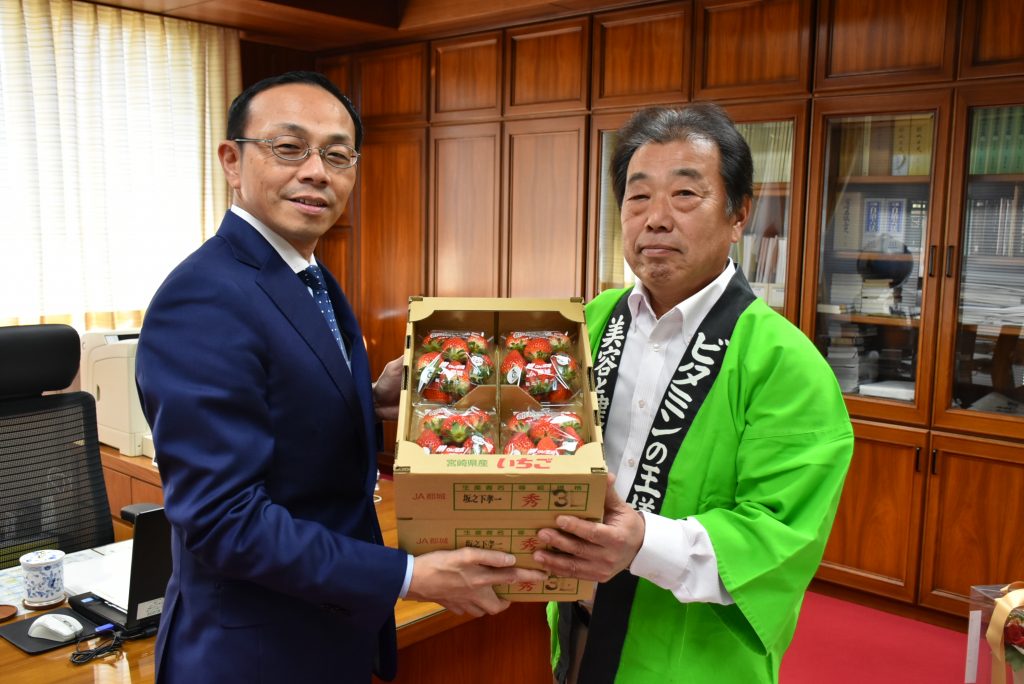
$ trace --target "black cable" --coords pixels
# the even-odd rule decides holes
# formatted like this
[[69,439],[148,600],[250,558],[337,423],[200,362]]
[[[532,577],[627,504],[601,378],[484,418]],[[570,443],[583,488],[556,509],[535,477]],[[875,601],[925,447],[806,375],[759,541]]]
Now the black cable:
[[[113,630],[112,626],[104,625],[96,630],[94,634],[78,638],[75,651],[70,656],[71,662],[78,665],[85,664],[96,658],[120,652],[124,639],[121,632]],[[97,636],[108,639],[92,649],[82,649],[83,643]]]

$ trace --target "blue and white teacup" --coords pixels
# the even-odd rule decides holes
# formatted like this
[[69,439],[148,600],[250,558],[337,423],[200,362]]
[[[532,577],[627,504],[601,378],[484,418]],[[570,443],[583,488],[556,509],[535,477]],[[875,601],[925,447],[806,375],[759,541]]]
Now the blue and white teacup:
[[28,553],[20,557],[20,562],[24,575],[25,596],[24,603],[27,607],[37,607],[49,605],[62,601],[65,597],[64,586],[63,563],[65,552],[58,550],[41,550]]

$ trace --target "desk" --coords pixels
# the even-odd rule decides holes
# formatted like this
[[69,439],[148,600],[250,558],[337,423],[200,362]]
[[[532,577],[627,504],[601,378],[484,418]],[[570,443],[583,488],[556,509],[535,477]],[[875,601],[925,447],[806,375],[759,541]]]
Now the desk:
[[[398,684],[447,684],[453,681],[487,682],[491,684],[513,684],[551,681],[548,660],[549,640],[542,603],[517,603],[501,614],[477,619],[452,614],[436,604],[400,600],[394,609],[398,627],[399,665]],[[0,639],[0,682],[16,682],[20,684],[149,684],[154,681],[155,637],[126,643],[122,653],[81,666],[72,665],[68,659],[72,646],[33,656],[24,653],[5,640]],[[397,536],[391,480],[382,480],[378,513],[386,545],[397,546]],[[37,613],[29,613],[17,619],[29,619]]]

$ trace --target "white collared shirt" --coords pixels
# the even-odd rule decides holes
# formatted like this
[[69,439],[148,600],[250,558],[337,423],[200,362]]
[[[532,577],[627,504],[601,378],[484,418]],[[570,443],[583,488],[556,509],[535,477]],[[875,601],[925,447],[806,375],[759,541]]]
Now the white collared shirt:
[[[658,318],[651,308],[649,294],[639,281],[627,299],[632,318],[624,346],[604,437],[605,454],[609,471],[616,474],[615,491],[625,500],[635,478],[640,459],[662,398],[684,352],[705,317],[724,292],[736,269],[730,260],[722,273],[707,286]],[[630,567],[630,572],[672,592],[680,602],[734,603],[719,576],[716,556],[706,529],[694,518],[677,520],[644,511],[646,530],[642,546]]]

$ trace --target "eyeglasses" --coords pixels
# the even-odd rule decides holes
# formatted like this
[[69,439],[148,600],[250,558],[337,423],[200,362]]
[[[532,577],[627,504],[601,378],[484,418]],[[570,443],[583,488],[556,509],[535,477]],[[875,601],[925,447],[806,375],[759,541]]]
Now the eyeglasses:
[[326,164],[336,168],[343,169],[355,166],[361,154],[345,143],[334,143],[321,147],[312,147],[302,138],[291,135],[280,135],[270,139],[236,138],[231,140],[239,143],[248,142],[269,144],[274,155],[281,159],[288,161],[299,161],[307,159],[312,150],[316,150]]

